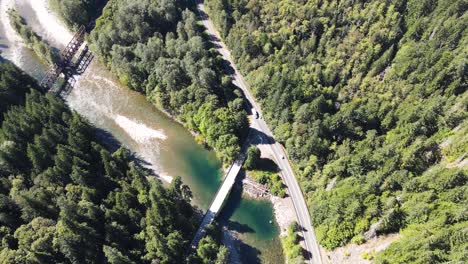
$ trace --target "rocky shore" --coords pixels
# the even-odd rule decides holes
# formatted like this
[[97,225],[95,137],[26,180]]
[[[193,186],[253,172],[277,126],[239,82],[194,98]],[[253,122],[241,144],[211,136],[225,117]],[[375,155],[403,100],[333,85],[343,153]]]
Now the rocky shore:
[[247,172],[246,177],[242,180],[243,190],[246,195],[254,199],[269,199],[273,205],[274,209],[275,220],[280,228],[281,232],[281,236],[285,235],[288,227],[294,222],[297,222],[297,217],[294,210],[294,206],[292,200],[289,196],[282,198],[272,195],[265,186],[257,182],[250,177]]

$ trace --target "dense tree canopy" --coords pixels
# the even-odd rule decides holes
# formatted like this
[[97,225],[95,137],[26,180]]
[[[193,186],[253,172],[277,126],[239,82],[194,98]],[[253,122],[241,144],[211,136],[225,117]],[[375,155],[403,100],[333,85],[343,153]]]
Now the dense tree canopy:
[[84,25],[86,26],[96,16],[98,8],[98,3],[106,1],[104,0],[49,0],[50,5],[54,10],[60,14],[60,15],[68,25],[75,28]]
[[189,263],[198,264],[229,264],[229,252],[226,246],[221,245],[221,227],[216,223],[211,224],[206,227],[206,233],[204,237],[200,241],[197,249],[195,253],[189,256]]
[[260,163],[261,159],[261,153],[260,149],[253,145],[247,149],[246,158],[244,164],[244,168],[249,169],[253,169]]
[[[467,100],[468,6],[465,0],[373,0],[351,1],[309,0],[206,0],[209,11],[263,109],[264,116],[278,140],[286,146],[311,209],[312,218],[320,244],[328,248],[335,248],[351,241],[360,242],[377,234],[402,232],[402,238],[376,257],[375,261],[381,263],[428,263],[466,260],[467,190],[466,150],[468,146]],[[222,74],[222,63],[201,35],[193,13],[185,9],[194,2],[179,0],[151,1],[114,0],[109,2],[90,37],[93,48],[101,58],[119,77],[122,82],[143,93],[156,105],[175,115],[191,129],[199,133],[202,140],[215,149],[224,161],[232,161],[239,150],[239,139],[247,123],[239,94]],[[103,251],[117,262],[126,260],[126,254],[107,246]],[[40,170],[45,162],[39,154],[36,161],[30,162]],[[205,241],[207,245],[202,255],[210,256],[211,241]],[[7,143],[4,148],[17,149]],[[73,179],[80,180],[75,172]],[[44,224],[45,231],[51,224]]]
[[185,249],[193,234],[197,222],[190,204],[190,193],[178,177],[174,180],[167,190],[160,181],[148,176],[147,172],[131,160],[130,152],[122,148],[111,154],[96,138],[94,128],[76,113],[70,111],[62,101],[50,93],[45,96],[33,89],[26,95],[27,90],[38,87],[32,79],[6,61],[1,61],[0,66],[0,218],[0,263],[155,263],[183,263],[185,259]]
[[33,79],[23,72],[17,69],[13,64],[5,62],[1,56],[0,59],[0,122],[3,120],[3,114],[12,106],[22,104],[24,101],[26,93],[33,87],[36,85]]
[[227,163],[232,162],[240,150],[240,140],[248,124],[239,91],[234,90],[228,77],[223,74],[222,63],[214,49],[210,49],[199,29],[195,14],[188,9],[193,2],[180,0],[154,1],[133,1],[115,0],[108,3],[90,36],[91,47],[99,56],[118,76],[123,83],[136,90],[146,94],[147,98],[157,106],[176,116],[190,129],[200,134],[199,139],[217,150],[218,156]]
[[206,0],[209,13],[217,26],[261,105],[266,119],[278,140],[285,145],[293,161],[311,210],[312,218],[320,244],[328,248],[335,248],[352,240],[357,241],[379,234],[402,231],[403,237],[377,258],[378,263],[427,263],[466,260],[467,192],[467,168],[463,159],[467,149],[467,75],[468,31],[467,3],[463,0],[388,0],[343,1],[321,0]]

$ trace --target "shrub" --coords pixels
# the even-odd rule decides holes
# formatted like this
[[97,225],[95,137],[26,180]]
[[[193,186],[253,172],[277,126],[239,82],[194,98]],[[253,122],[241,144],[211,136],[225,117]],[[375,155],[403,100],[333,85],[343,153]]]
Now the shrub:
[[14,29],[22,38],[30,49],[32,49],[36,54],[39,57],[44,61],[50,64],[54,64],[59,63],[60,57],[57,51],[50,46],[27,25],[26,22],[15,9],[9,9],[8,14],[11,25]]

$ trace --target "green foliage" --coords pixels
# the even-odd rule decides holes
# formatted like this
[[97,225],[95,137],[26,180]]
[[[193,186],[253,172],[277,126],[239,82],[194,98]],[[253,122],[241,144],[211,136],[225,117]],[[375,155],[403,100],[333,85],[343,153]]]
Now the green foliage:
[[366,260],[371,260],[373,259],[373,255],[371,253],[365,252],[361,254],[361,257]]
[[21,94],[31,87],[37,88],[36,84],[5,60],[1,65],[0,75],[2,96],[15,99],[6,102],[10,104],[2,108],[0,135],[0,235],[2,239],[0,246],[0,262],[5,263],[154,263],[184,263],[185,257],[183,253],[196,227],[196,220],[190,203],[191,191],[177,178],[169,189],[165,189],[160,181],[148,175],[147,171],[133,161],[129,152],[123,148],[111,154],[96,138],[94,128],[76,113],[70,111],[63,102],[52,94],[42,95],[33,89],[26,96]]
[[[378,234],[402,231],[404,238],[375,259],[385,263],[432,263],[462,259],[461,250],[466,243],[449,232],[445,239],[451,243],[431,242],[429,233],[439,233],[437,223],[445,221],[444,230],[468,223],[459,207],[467,203],[465,195],[454,197],[466,183],[466,168],[460,168],[466,152],[467,87],[467,6],[464,0],[357,1],[225,0],[207,0],[208,11],[218,27],[255,96],[262,105],[263,115],[276,137],[288,150],[310,207],[312,219],[320,243],[327,248],[336,248],[364,235],[371,227]],[[413,240],[405,234],[410,234],[418,226],[427,228],[427,239]]]
[[278,172],[278,167],[272,160],[268,159],[262,159],[260,150],[255,146],[250,146],[247,151],[247,155],[244,164],[244,168],[248,170],[249,175],[254,178],[254,180],[260,183],[268,186],[268,188],[272,194],[284,198],[286,195],[286,189],[280,176]]
[[215,264],[225,264],[229,263],[229,253],[228,248],[221,244],[221,229],[216,223],[206,226],[206,236],[201,239],[199,243],[198,247],[196,251],[196,255],[192,255],[188,258],[190,259],[189,263]]
[[228,264],[229,262],[229,252],[226,246],[220,246],[218,253],[216,257],[216,259],[215,264]]
[[282,198],[286,197],[286,189],[280,176],[277,172],[261,170],[251,170],[248,172],[250,176],[252,176],[255,181],[261,184],[267,185],[267,186],[269,190],[273,195],[278,196]]
[[34,51],[39,58],[46,62],[50,64],[55,64],[59,62],[60,58],[58,52],[50,46],[28,26],[26,22],[15,9],[9,9],[7,13],[12,27],[23,39],[28,47]]
[[82,25],[87,25],[92,19],[96,15],[97,9],[97,0],[49,0],[50,6],[63,18],[67,25],[72,27],[77,28]]
[[247,115],[242,106],[240,95],[231,84],[228,77],[224,75],[222,61],[214,49],[210,49],[197,24],[197,19],[194,13],[188,9],[194,2],[180,0],[156,1],[133,1],[115,0],[108,3],[101,16],[96,22],[96,27],[90,35],[91,47],[111,70],[116,73],[122,83],[145,94],[150,101],[181,121],[191,130],[199,134],[196,141],[204,142],[210,147],[215,149],[220,159],[227,164],[233,161],[240,151],[240,143],[248,124]]
[[259,164],[261,157],[260,158],[261,154],[260,149],[253,145],[248,148],[246,158],[244,164],[244,168],[249,169],[254,169],[257,164]]
[[210,263],[211,260],[215,259],[217,255],[218,247],[215,241],[209,236],[205,236],[207,237],[202,238],[197,249],[197,255],[199,256],[203,263]]
[[439,263],[443,262],[464,263],[468,259],[467,250],[466,227],[466,223],[459,223],[452,225],[446,225],[443,223],[430,223],[429,225],[423,224],[412,225],[403,231],[403,238],[390,245],[388,249],[378,254],[375,260],[376,263]]
[[35,85],[35,81],[30,77],[17,68],[12,64],[5,61],[0,57],[0,119],[0,123],[3,119],[3,114],[12,106],[20,104],[24,102],[26,92]]
[[363,235],[359,234],[355,236],[351,239],[351,243],[354,243],[358,245],[362,244],[366,242],[365,237],[364,239]]
[[299,243],[299,234],[298,236],[299,227],[297,223],[294,223],[289,226],[287,231],[287,235],[281,239],[283,250],[284,251],[289,263],[302,263],[304,262],[303,255],[303,250],[300,244]]

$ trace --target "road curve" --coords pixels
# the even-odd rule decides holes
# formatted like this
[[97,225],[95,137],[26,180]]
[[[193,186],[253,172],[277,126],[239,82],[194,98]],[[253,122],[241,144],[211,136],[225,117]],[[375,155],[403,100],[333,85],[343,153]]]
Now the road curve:
[[[299,224],[302,228],[302,233],[307,251],[311,254],[310,259],[312,263],[318,264],[322,263],[318,244],[315,235],[306,203],[288,160],[285,152],[278,142],[275,141],[272,133],[263,119],[253,119],[255,124],[252,124],[272,140],[268,146],[270,146],[275,160],[281,171],[281,175],[287,187],[290,195],[293,201]],[[241,88],[244,93],[246,98],[261,116],[261,109],[254,99],[243,78],[233,61],[229,50],[221,40],[220,35],[206,13],[204,4],[202,0],[196,0],[197,4],[197,10],[208,33],[218,52],[222,55],[224,59],[230,62],[231,66],[234,70],[232,76],[234,84]]]

